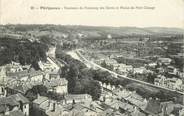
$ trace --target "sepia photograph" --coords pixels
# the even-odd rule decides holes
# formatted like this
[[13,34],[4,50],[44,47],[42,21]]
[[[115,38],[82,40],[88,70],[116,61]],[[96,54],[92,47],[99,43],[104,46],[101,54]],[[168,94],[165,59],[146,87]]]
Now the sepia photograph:
[[25,2],[25,0],[15,1],[11,3],[4,0],[0,0],[0,97],[0,116],[184,116],[184,11],[184,0],[154,0],[146,1],[135,0],[135,3],[128,3],[133,0],[117,0],[113,5],[111,0],[104,2],[104,0],[98,1],[91,1],[87,4],[87,0],[78,0],[84,3],[76,3],[71,0],[67,2],[55,0],[55,1],[42,0]]

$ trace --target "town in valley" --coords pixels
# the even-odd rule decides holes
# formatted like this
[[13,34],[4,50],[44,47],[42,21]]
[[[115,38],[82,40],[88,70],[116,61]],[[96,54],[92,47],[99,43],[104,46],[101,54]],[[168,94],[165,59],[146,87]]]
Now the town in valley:
[[151,27],[140,28],[136,27],[107,27],[64,25],[14,25],[9,24],[5,25],[0,25],[0,116],[184,116],[184,29],[177,28]]

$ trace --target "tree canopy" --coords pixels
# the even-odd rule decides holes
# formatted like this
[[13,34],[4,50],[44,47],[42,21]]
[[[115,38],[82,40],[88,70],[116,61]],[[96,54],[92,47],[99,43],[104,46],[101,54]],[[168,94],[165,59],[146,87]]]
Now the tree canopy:
[[0,65],[4,65],[10,63],[12,61],[19,62],[21,65],[32,64],[32,65],[35,69],[39,69],[38,68],[37,62],[40,60],[45,61],[46,59],[46,52],[48,49],[48,47],[44,44],[37,42],[31,42],[28,40],[18,40],[11,38],[0,38]]

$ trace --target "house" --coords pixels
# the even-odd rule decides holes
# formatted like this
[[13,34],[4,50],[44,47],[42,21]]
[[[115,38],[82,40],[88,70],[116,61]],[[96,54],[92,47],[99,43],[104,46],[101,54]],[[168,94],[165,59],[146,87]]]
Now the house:
[[44,74],[42,71],[32,71],[34,72],[29,72],[29,78],[31,82],[43,82]]
[[84,38],[88,36],[82,33],[78,33],[77,37],[78,35],[78,38]]
[[104,108],[102,106],[100,101],[92,101],[89,106],[90,108],[94,110],[98,113],[100,113],[104,111]]
[[157,79],[156,77],[154,80],[154,84],[158,86],[165,86],[166,84],[166,77],[162,75],[159,75]]
[[147,71],[145,67],[140,67],[138,68],[133,68],[133,72],[136,73],[142,74]]
[[157,63],[153,62],[154,63],[149,63],[148,66],[152,68],[155,68],[157,65]]
[[19,64],[21,63],[14,62],[12,61],[11,63],[6,65],[6,71],[10,73],[20,72],[21,71],[30,69],[31,65],[25,65],[23,66]]
[[99,116],[114,116],[114,110],[110,108],[109,108],[105,110],[101,113],[100,114]]
[[126,99],[127,97],[131,96],[132,92],[126,89],[123,89],[121,92],[121,90],[115,94],[117,94],[119,96],[117,97],[121,99],[122,98]]
[[14,76],[7,77],[7,93],[9,94],[13,94],[20,93],[25,94],[27,91],[28,90],[32,88],[34,86],[43,84],[44,77],[44,73],[40,71],[33,71],[27,72],[29,71],[25,71],[23,72],[18,72],[13,74]]
[[48,92],[49,91],[60,94],[67,94],[68,92],[68,81],[64,78],[57,77],[55,78],[51,78],[50,80],[46,80],[44,81],[44,85],[48,88]]
[[121,112],[125,113],[126,112],[130,113],[133,112],[134,112],[135,108],[136,107],[125,102],[124,104],[123,101],[119,108]]
[[7,75],[8,77],[13,79],[13,78],[21,81],[25,81],[24,82],[28,80],[29,77],[28,70],[22,70],[24,71],[12,72],[7,72]]
[[157,72],[161,74],[163,74],[165,71],[166,70],[162,67],[160,67],[156,69]]
[[180,86],[183,84],[182,80],[177,78],[168,78],[167,81],[167,87],[171,89],[178,90],[182,89],[181,88]]
[[178,74],[180,78],[184,79],[184,72],[178,72]]
[[40,116],[59,116],[61,113],[63,109],[55,102],[57,101],[51,100],[47,97],[42,96],[38,96],[38,98],[33,101],[33,114],[31,115]]
[[172,59],[168,58],[158,58],[158,62],[163,63],[161,64],[169,65],[171,63]]
[[172,75],[177,75],[178,73],[178,71],[175,67],[171,66],[167,66],[167,72]]
[[7,90],[7,93],[11,95],[12,94],[20,93],[25,94],[26,94],[27,91],[31,89],[35,86],[40,85],[44,84],[43,83],[38,81],[39,82],[28,82],[30,81],[22,83],[21,84],[19,81],[15,82],[15,84],[11,84],[11,81],[9,85],[8,83],[7,89],[6,87]]
[[5,37],[17,39],[22,39],[23,37],[23,36],[18,34],[12,33],[6,33],[2,35],[6,36]]
[[6,97],[7,93],[7,92],[4,86],[2,85],[0,85],[0,99],[2,97]]
[[183,81],[180,79],[172,77],[174,78],[167,78],[164,76],[158,76],[158,78],[155,78],[154,83],[156,85],[165,87],[176,90],[182,90],[183,89],[183,85],[182,87],[183,84]]
[[134,111],[132,113],[131,111],[131,116],[147,116],[147,114],[146,113],[141,111],[136,107],[134,107]]
[[118,100],[113,100],[111,103],[110,101],[108,105],[111,106],[111,107],[117,109],[115,110],[119,110],[120,107],[125,107],[121,105],[124,104],[124,103]]
[[38,94],[37,100],[36,98],[33,102],[33,107],[39,109],[40,108],[46,111],[47,107],[48,105],[49,107],[49,98],[44,96],[39,96]]
[[[15,111],[8,111],[8,112],[6,112],[6,114],[2,114],[0,113],[0,116],[26,116],[23,114],[24,113],[18,110],[15,110]],[[0,107],[1,108],[1,107]],[[3,110],[3,109],[2,110]],[[1,111],[0,111],[1,112]]]
[[184,116],[184,106],[183,108],[179,110],[179,116]]
[[47,61],[45,62],[39,61],[38,64],[41,70],[45,72],[58,72],[60,68],[56,63],[56,62],[53,58],[55,57],[47,57]]
[[24,115],[25,116],[29,116],[29,103],[28,99],[23,96],[24,95],[19,94],[15,94],[7,97],[0,98],[0,114],[5,115],[12,113],[12,111],[19,111],[23,113]]
[[169,102],[161,102],[163,116],[169,115],[173,114],[171,115],[178,116],[183,116],[178,114],[183,112],[182,111],[182,110],[184,107],[183,105],[177,104],[172,101],[167,101]]
[[59,78],[60,78],[60,74],[57,72],[50,72],[52,73],[47,73],[48,75],[48,77],[45,76],[45,78],[51,80],[49,79],[56,78],[54,79]]
[[92,97],[90,95],[86,94],[70,94],[66,96],[65,95],[65,100],[66,104],[79,103],[83,103],[87,102],[88,103],[92,102]]
[[76,103],[75,104],[71,104],[63,105],[62,103],[54,101],[55,100],[51,100],[46,97],[42,96],[38,96],[38,98],[33,101],[33,105],[34,113],[35,116],[37,115],[38,116],[45,116],[42,114],[46,114],[48,116],[68,116],[76,114],[80,114],[80,116],[84,115],[87,116],[98,116],[95,114],[97,114],[95,110],[88,106]]
[[151,115],[155,116],[159,116],[160,113],[162,113],[162,109],[160,101],[152,99],[151,97],[148,101],[148,102],[145,109],[144,110],[145,112]]
[[4,81],[4,79],[6,76],[6,71],[4,66],[0,66],[0,83]]
[[123,64],[119,64],[118,68],[116,70],[118,73],[123,74],[127,74],[128,72],[133,70],[133,67],[130,65]]
[[143,97],[139,95],[135,92],[132,92],[132,94],[124,98],[125,99],[131,103],[136,105],[138,107],[142,109],[145,109],[148,102],[146,99],[142,98]]
[[109,59],[105,59],[105,63],[108,65],[112,65],[117,64],[117,61],[113,59],[107,58]]
[[30,81],[33,82],[42,82],[44,77],[44,73],[41,71],[37,71],[30,69],[29,70],[25,70],[17,72],[8,72],[7,75],[9,78],[13,78],[18,80],[22,82]]
[[96,110],[92,109],[92,108],[82,104],[76,103],[77,104],[73,104],[71,109],[70,110],[68,114],[70,114],[67,116],[71,116],[73,114],[78,114],[79,115],[80,113],[80,116],[98,116],[98,114]]
[[55,45],[50,47],[49,48],[49,49],[46,54],[48,54],[46,55],[54,58],[55,58],[56,54],[55,56],[56,46]]
[[107,37],[108,39],[112,39],[112,38],[111,34],[108,34]]

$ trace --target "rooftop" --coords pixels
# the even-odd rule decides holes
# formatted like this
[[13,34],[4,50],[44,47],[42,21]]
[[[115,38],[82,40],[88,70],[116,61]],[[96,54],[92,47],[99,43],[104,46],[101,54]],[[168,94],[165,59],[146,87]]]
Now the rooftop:
[[6,110],[6,105],[11,106],[18,106],[21,104],[18,102],[22,102],[24,104],[29,103],[29,100],[22,95],[20,94],[15,94],[7,97],[1,98],[0,99],[0,111],[3,112],[3,110]]
[[33,103],[41,105],[40,104],[42,103],[47,100],[48,100],[48,97],[43,96],[39,96],[38,98],[33,101]]
[[17,101],[20,101],[24,104],[29,103],[29,100],[21,94],[19,93],[17,94],[16,94],[9,96],[11,98]]
[[7,75],[11,77],[15,77],[19,79],[23,77],[31,77],[39,75],[43,75],[43,72],[39,71],[35,71],[31,70],[33,71],[24,70],[23,71],[15,72],[8,72]]
[[91,96],[87,94],[70,94],[66,96],[66,99],[84,99],[91,98]]
[[49,88],[50,88],[62,85],[67,85],[68,81],[64,78],[52,78],[49,80],[44,81],[44,85]]
[[9,113],[10,114],[5,116],[24,116],[23,112],[22,112],[18,110],[16,111],[12,111]]
[[161,111],[161,105],[159,101],[157,100],[151,99],[148,101],[147,108],[146,106],[145,111],[151,114],[155,115],[160,113]]

